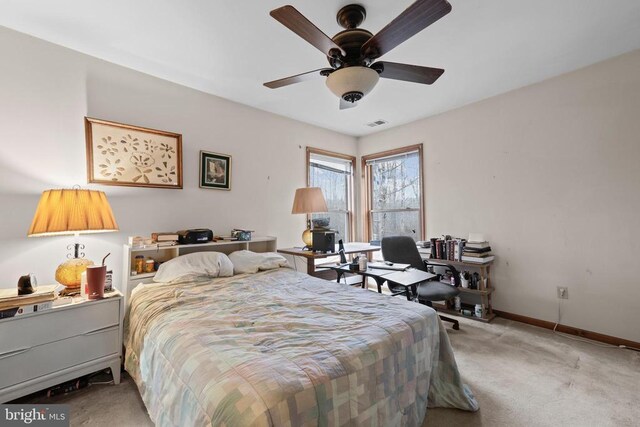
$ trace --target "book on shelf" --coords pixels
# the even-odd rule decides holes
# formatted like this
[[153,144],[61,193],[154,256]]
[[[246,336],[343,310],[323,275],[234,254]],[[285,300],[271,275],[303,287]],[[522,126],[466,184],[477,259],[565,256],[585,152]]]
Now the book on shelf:
[[481,258],[493,255],[491,252],[484,252],[480,253],[470,252],[465,250],[462,255],[462,256],[473,257]]
[[466,246],[464,249],[465,254],[466,253],[475,254],[482,254],[491,252],[491,248],[490,246],[485,248],[480,249]]
[[490,246],[489,241],[475,242],[468,241],[466,244],[467,249],[468,248],[479,249],[489,248]]
[[2,310],[28,306],[53,301],[57,295],[56,289],[58,285],[50,285],[42,286],[43,285],[37,287],[34,293],[25,295],[17,295],[17,288],[13,289],[0,289],[0,310]]
[[157,232],[151,234],[151,238],[154,243],[165,242],[169,241],[170,242],[178,241],[180,236],[176,233],[170,232]]
[[239,241],[239,238],[235,236],[222,236],[216,235],[215,237],[214,235],[212,242],[232,242]]
[[461,261],[461,257],[465,249],[466,240],[458,238],[446,239],[448,240],[440,239],[435,239],[430,248],[423,248],[418,246],[419,253],[426,255],[433,255],[428,258],[443,260],[456,261]]
[[465,256],[463,253],[462,260],[463,262],[480,263],[488,263],[494,260],[496,258],[492,255],[484,256],[485,257],[469,256]]
[[168,247],[178,245],[178,241],[162,241],[160,242],[150,243],[139,246],[132,246],[133,249],[156,249],[162,247]]
[[8,318],[21,315],[26,314],[48,310],[53,308],[53,301],[46,301],[40,303],[23,305],[11,308],[0,309],[0,319]]

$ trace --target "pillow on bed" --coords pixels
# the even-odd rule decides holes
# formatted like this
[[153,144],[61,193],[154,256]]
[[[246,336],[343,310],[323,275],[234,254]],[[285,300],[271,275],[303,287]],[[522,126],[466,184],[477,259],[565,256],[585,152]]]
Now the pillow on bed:
[[289,267],[287,260],[279,254],[274,252],[258,253],[246,250],[242,250],[234,252],[229,255],[229,258],[233,264],[234,274],[255,273],[261,270],[268,270],[283,267]]
[[219,252],[198,252],[179,256],[161,264],[153,280],[156,282],[170,282],[184,276],[228,277],[233,275],[234,266],[227,255]]

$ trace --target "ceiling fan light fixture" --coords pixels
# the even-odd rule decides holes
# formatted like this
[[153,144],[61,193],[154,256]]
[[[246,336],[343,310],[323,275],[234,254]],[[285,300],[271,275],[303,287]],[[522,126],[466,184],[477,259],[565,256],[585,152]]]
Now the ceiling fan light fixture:
[[349,92],[344,94],[343,94],[342,98],[346,101],[353,103],[354,103],[362,99],[363,95],[361,92]]
[[376,85],[379,79],[379,73],[371,68],[360,66],[352,66],[350,67],[342,68],[335,71],[328,76],[326,80],[327,87],[337,96],[350,102],[354,102],[371,92]]

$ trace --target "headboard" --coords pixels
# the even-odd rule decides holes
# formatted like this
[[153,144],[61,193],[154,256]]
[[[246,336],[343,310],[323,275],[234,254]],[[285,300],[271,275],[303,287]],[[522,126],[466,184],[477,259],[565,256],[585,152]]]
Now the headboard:
[[128,307],[129,298],[133,289],[140,283],[151,283],[156,272],[131,275],[131,273],[135,268],[135,257],[141,255],[146,259],[151,258],[160,262],[164,262],[182,255],[197,252],[210,251],[221,252],[227,254],[240,250],[250,250],[254,252],[275,252],[277,247],[277,241],[276,237],[268,237],[254,237],[249,241],[224,241],[195,244],[191,244],[167,246],[161,246],[153,245],[140,248],[133,248],[129,245],[125,244],[123,250],[123,268],[121,286],[120,290],[124,296],[125,307]]

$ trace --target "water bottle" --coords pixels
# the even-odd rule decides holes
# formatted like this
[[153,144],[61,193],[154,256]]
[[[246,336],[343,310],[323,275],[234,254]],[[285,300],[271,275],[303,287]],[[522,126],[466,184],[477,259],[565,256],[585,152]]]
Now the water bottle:
[[358,260],[359,268],[360,271],[365,271],[367,270],[368,260],[366,254],[362,253],[359,256]]

